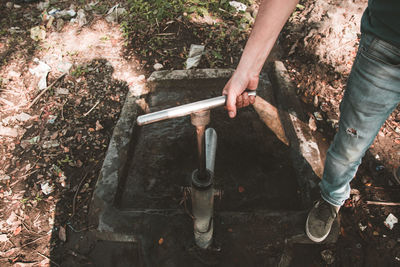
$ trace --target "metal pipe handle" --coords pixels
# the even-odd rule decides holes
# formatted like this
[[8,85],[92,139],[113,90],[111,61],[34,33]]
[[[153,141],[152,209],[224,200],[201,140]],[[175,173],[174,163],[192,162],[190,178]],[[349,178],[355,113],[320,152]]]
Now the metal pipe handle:
[[[184,116],[198,111],[207,110],[221,106],[224,106],[226,102],[226,95],[216,97],[187,104],[155,112],[139,116],[138,116],[137,120],[137,124],[140,126],[145,125],[167,119],[175,118]],[[250,90],[245,92],[247,92],[249,96],[256,96],[256,90]]]

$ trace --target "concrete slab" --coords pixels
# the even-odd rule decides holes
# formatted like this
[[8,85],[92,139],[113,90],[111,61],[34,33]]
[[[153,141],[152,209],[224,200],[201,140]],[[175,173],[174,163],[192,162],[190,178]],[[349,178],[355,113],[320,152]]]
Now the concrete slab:
[[301,196],[302,203],[304,208],[310,208],[312,205],[312,192],[318,191],[317,187],[323,172],[323,163],[321,159],[319,147],[317,142],[313,134],[308,125],[308,119],[301,105],[301,103],[296,93],[296,90],[284,65],[281,61],[275,61],[273,66],[272,79],[274,86],[274,90],[278,105],[281,120],[291,147],[291,151],[290,155],[295,168],[299,184],[302,189]]
[[[304,242],[304,225],[306,212],[299,210],[303,190],[297,186],[296,171],[288,157],[291,151],[284,143],[284,138],[279,138],[258,118],[254,109],[250,107],[240,111],[237,119],[231,122],[227,117],[224,110],[212,111],[212,117],[217,122],[213,125],[219,135],[220,143],[217,153],[216,168],[216,185],[226,192],[216,206],[215,225],[216,240],[220,242],[222,250],[209,256],[200,255],[193,247],[192,219],[188,216],[190,205],[185,209],[183,195],[179,188],[188,185],[187,178],[195,167],[191,161],[195,162],[191,138],[189,118],[181,118],[139,128],[135,123],[137,116],[143,113],[141,106],[147,106],[153,111],[219,95],[222,88],[231,74],[232,70],[189,70],[185,71],[155,72],[148,80],[151,93],[143,98],[128,94],[118,122],[115,128],[96,186],[91,205],[91,223],[97,226],[95,232],[97,237],[108,241],[137,242],[144,254],[143,258],[144,266],[162,265],[167,266],[179,266],[183,263],[193,266],[202,266],[202,260],[218,261],[222,267],[237,262],[244,264],[263,262],[279,263],[286,243]],[[263,75],[260,84],[259,95],[268,99],[273,92],[267,75]],[[334,242],[338,236],[335,230],[327,242]],[[242,162],[232,162],[235,158],[242,156]],[[159,130],[169,129],[165,133]]]

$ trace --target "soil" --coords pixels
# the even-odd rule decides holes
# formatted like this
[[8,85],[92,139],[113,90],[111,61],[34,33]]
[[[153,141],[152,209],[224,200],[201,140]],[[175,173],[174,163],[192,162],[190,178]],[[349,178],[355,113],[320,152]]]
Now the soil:
[[[48,25],[45,14],[37,6],[38,2],[22,1],[16,5],[2,1],[0,5],[0,109],[0,158],[0,266],[111,266],[126,266],[133,262],[141,263],[139,248],[135,244],[99,242],[90,232],[91,226],[88,222],[88,212],[91,195],[113,130],[128,90],[140,95],[147,90],[144,84],[155,62],[161,61],[167,69],[182,69],[184,62],[180,51],[167,62],[158,59],[156,54],[138,56],[138,51],[146,50],[146,42],[129,42],[128,47],[117,23],[104,21],[105,13],[116,3],[102,0],[101,7],[85,9],[87,21],[86,25],[70,24],[70,18]],[[298,89],[298,93],[311,117],[317,124],[317,130],[328,140],[332,140],[339,116],[339,105],[359,40],[359,22],[367,1],[336,1],[306,0],[295,11],[279,37],[278,50]],[[383,224],[389,214],[400,216],[400,206],[370,205],[366,201],[399,202],[400,187],[393,177],[393,170],[399,167],[400,157],[400,107],[396,108],[382,127],[373,145],[366,155],[352,184],[352,195],[341,210],[341,234],[337,245],[304,245],[296,247],[293,265],[304,266],[336,265],[341,266],[396,266],[400,260],[400,228],[396,224],[391,231]],[[199,67],[235,67],[244,44],[243,40],[235,44],[226,43],[232,49],[220,52],[230,60],[218,62],[203,59]],[[47,85],[56,83],[33,104],[34,99],[40,92],[37,88],[39,79],[28,70],[37,67],[34,57],[52,67],[47,79]],[[190,34],[192,26],[176,19],[168,30],[185,32],[175,41],[180,49],[198,41]],[[85,1],[68,1],[55,1],[58,8],[65,9],[74,4],[76,10],[84,7]],[[30,29],[39,25],[46,33],[45,40],[35,41],[31,38]],[[72,66],[67,75],[61,77],[64,64],[71,62]],[[115,251],[110,257],[107,251]]]

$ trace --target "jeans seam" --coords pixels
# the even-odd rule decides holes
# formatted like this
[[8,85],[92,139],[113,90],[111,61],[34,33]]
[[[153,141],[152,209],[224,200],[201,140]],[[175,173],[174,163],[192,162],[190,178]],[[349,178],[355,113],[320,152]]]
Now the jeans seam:
[[400,48],[398,48],[388,43],[383,40],[376,38],[377,40],[376,44],[380,45],[389,50],[398,56],[400,56]]
[[[400,64],[392,64],[384,61],[378,57],[372,55],[371,51],[375,49],[376,49],[377,51],[376,46],[380,45],[384,46],[384,48],[388,49],[393,53],[400,56],[397,52],[398,51],[393,51],[392,47],[388,47],[389,44],[375,36],[370,36],[373,40],[368,44],[367,45],[365,39],[363,43],[360,47],[360,55],[371,60],[376,61],[390,67],[400,67]],[[355,63],[356,62],[352,63],[355,64]]]
[[[344,202],[345,201],[337,201],[331,198],[324,193],[324,190],[321,190],[321,197],[327,202],[331,205],[336,206],[342,206]],[[340,202],[340,204],[338,204],[336,203]]]

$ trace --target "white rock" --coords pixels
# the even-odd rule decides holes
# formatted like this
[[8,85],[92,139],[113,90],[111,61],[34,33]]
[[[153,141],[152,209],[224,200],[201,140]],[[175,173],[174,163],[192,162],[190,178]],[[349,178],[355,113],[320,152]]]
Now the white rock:
[[158,71],[164,68],[164,66],[162,65],[163,64],[157,63],[153,65],[153,68],[157,71]]
[[87,22],[86,15],[83,9],[79,9],[77,13],[77,17],[75,19],[71,19],[71,23],[78,23],[78,26],[81,27],[88,23]]
[[41,146],[45,149],[54,147],[58,147],[59,145],[59,143],[55,140],[47,140],[49,141],[44,141],[43,145]]
[[0,136],[3,136],[14,137],[14,138],[18,136],[18,130],[14,128],[0,126]]
[[49,1],[45,1],[43,2],[39,2],[36,7],[38,7],[36,8],[42,11],[48,8],[50,4]]
[[7,117],[2,120],[3,125],[7,125],[16,121],[23,122],[25,122],[31,119],[33,117],[28,114],[23,112],[20,113],[15,115]]
[[110,23],[112,23],[117,22],[118,18],[123,15],[127,12],[125,8],[118,8],[118,4],[113,7],[107,12],[107,15],[105,19]]
[[391,230],[393,229],[394,225],[394,224],[398,223],[398,221],[397,217],[395,217],[391,212],[387,217],[385,221],[384,222],[385,226],[389,228]]
[[72,68],[73,64],[69,62],[60,62],[57,66],[57,68],[60,72],[65,73],[69,73],[70,69]]
[[38,26],[36,26],[30,29],[30,36],[33,40],[37,41],[44,40],[46,37],[46,32],[43,27]]
[[5,242],[9,240],[7,236],[7,234],[1,234],[0,237],[0,242]]
[[55,94],[58,95],[67,95],[69,94],[69,90],[65,88],[58,88],[55,90]]
[[235,1],[231,1],[229,2],[230,6],[231,6],[237,10],[235,11],[244,11],[242,12],[246,11],[247,7],[245,4]]
[[199,63],[203,52],[205,48],[205,46],[204,45],[200,45],[192,44],[190,48],[189,56],[186,62],[186,69],[190,69],[194,67],[197,67]]

